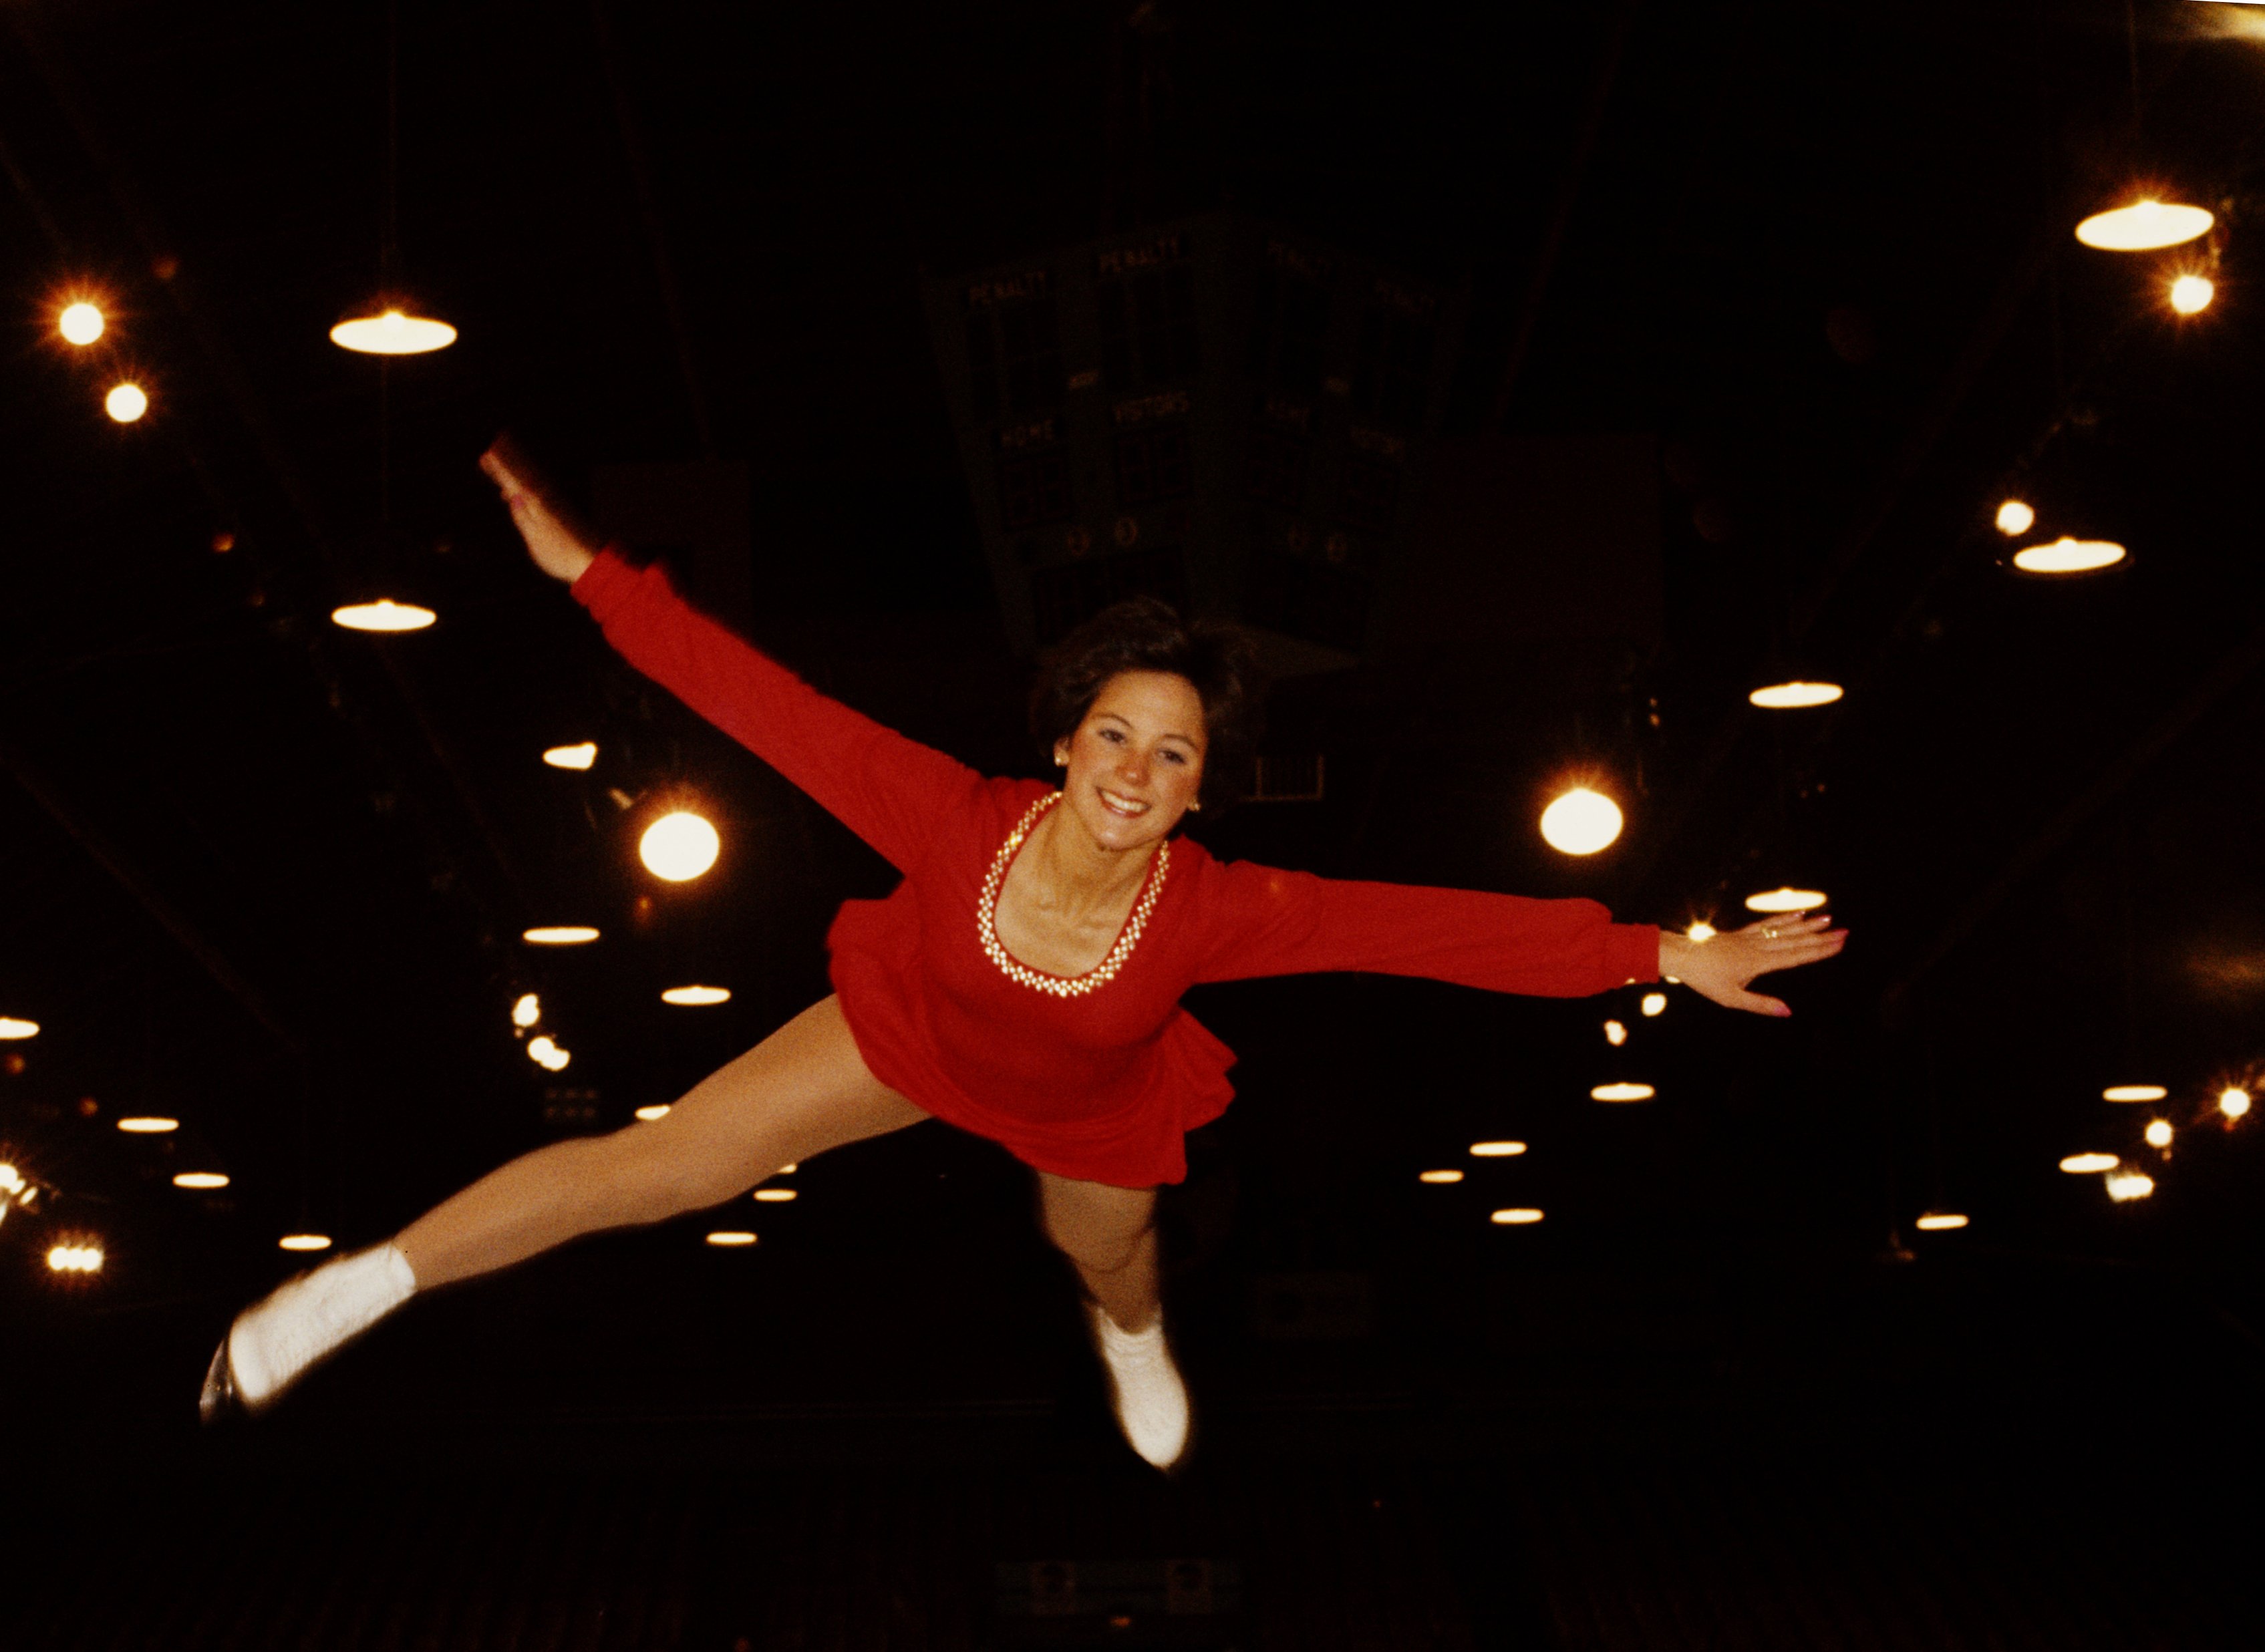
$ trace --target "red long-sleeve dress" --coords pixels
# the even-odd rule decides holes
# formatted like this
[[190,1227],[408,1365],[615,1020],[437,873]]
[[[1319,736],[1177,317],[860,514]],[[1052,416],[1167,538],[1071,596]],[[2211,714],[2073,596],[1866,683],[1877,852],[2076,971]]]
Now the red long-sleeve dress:
[[1657,928],[1615,923],[1599,903],[1344,880],[1212,858],[1198,842],[1179,838],[1142,894],[1149,912],[1116,972],[1086,991],[992,956],[987,884],[994,898],[1006,843],[1052,789],[1035,781],[987,777],[827,698],[681,599],[659,565],[639,570],[608,549],[572,587],[622,655],[785,775],[893,864],[905,879],[886,899],[847,901],[829,930],[832,979],[851,1033],[873,1075],[931,1114],[1000,1143],[1029,1165],[1062,1175],[1136,1188],[1184,1177],[1183,1132],[1220,1116],[1232,1098],[1233,1052],[1179,1006],[1192,984],[1300,972],[1358,971],[1423,977],[1529,995],[1577,996],[1657,977]]

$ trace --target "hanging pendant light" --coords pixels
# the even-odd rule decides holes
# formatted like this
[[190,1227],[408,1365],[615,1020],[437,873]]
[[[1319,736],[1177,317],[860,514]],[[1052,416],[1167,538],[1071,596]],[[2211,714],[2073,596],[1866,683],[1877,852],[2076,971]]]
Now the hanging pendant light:
[[2216,220],[2208,209],[2196,206],[2145,199],[2090,215],[2079,222],[2074,233],[2080,243],[2096,249],[2116,251],[2151,251],[2181,244],[2209,232]]
[[385,205],[380,254],[380,295],[367,309],[343,318],[329,331],[331,342],[346,350],[381,356],[416,355],[440,350],[454,343],[459,334],[453,324],[425,314],[402,293],[398,221],[398,112],[399,96],[397,0],[389,0],[386,15],[387,48]]
[[339,346],[358,353],[384,355],[405,355],[423,353],[443,348],[455,342],[458,335],[455,327],[436,318],[412,314],[397,306],[389,306],[376,312],[343,319],[330,331],[330,338]]

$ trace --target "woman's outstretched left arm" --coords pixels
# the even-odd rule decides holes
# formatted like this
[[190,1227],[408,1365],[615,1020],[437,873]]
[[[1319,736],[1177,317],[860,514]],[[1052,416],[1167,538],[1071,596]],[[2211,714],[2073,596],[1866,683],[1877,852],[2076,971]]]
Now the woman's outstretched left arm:
[[1788,1014],[1781,1003],[1744,990],[1755,975],[1832,956],[1845,941],[1845,932],[1824,933],[1824,920],[1779,919],[1699,944],[1648,924],[1616,924],[1602,904],[1588,899],[1539,899],[1484,891],[1332,879],[1244,862],[1210,866],[1199,979],[1213,981],[1294,973],[1350,971],[1423,977],[1526,995],[1574,997],[1671,975],[1719,1003],[1766,1013]]

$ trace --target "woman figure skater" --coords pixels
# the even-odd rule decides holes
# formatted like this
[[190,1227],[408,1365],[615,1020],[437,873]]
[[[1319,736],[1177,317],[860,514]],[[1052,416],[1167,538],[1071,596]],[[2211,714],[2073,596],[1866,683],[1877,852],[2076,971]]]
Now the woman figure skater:
[[1157,1187],[1184,1176],[1183,1134],[1226,1109],[1232,1053],[1178,1003],[1194,983],[1310,972],[1364,971],[1424,977],[1512,993],[1575,997],[1668,974],[1726,1007],[1784,1015],[1786,1005],[1745,989],[1757,975],[1832,957],[1846,942],[1824,916],[1773,919],[1699,943],[1648,925],[1614,923],[1599,903],[1350,881],[1215,859],[1175,829],[1209,794],[1213,753],[1236,744],[1253,718],[1249,644],[1229,628],[1183,623],[1163,604],[1126,603],[1090,622],[1048,655],[1031,702],[1034,731],[1050,750],[1060,785],[986,777],[821,695],[677,596],[663,571],[586,545],[495,451],[484,457],[538,567],[570,586],[624,657],[782,772],[892,862],[904,880],[886,900],[847,902],[829,931],[834,992],[694,1088],[659,1121],[542,1147],[491,1173],[380,1244],[298,1277],[237,1316],[214,1358],[200,1400],[204,1415],[264,1409],[316,1363],[418,1292],[506,1267],[586,1233],[659,1222],[738,1197],[785,1165],[935,1116],[999,1142],[1038,1173],[1043,1228],[1076,1268],[1118,1422],[1134,1451],[1161,1469],[1181,1459],[1190,1436],[1190,1404],[1162,1328],[1154,1216]]

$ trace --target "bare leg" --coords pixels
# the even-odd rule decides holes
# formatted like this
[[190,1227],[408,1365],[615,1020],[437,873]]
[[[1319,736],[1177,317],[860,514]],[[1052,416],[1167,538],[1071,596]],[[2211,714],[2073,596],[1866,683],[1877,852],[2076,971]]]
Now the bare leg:
[[506,1267],[584,1234],[655,1222],[734,1197],[786,1164],[918,1122],[929,1115],[874,1078],[863,1061],[834,998],[830,995],[688,1092],[664,1117],[600,1137],[567,1140],[529,1153],[482,1178],[410,1225],[395,1240],[421,1290]]
[[1129,1189],[1038,1172],[1041,1224],[1048,1238],[1075,1266],[1087,1292],[1120,1329],[1141,1332],[1155,1321],[1160,1311],[1159,1272],[1154,1219],[1155,1189]]

